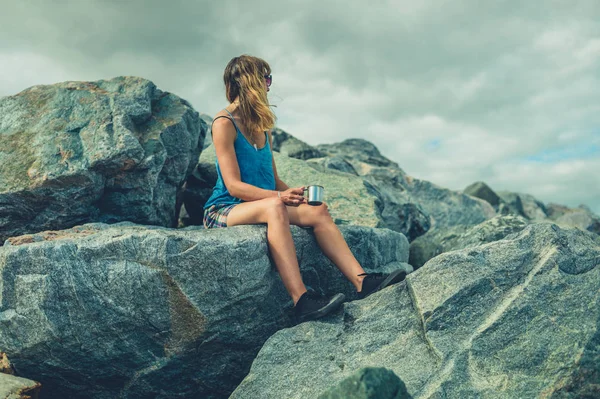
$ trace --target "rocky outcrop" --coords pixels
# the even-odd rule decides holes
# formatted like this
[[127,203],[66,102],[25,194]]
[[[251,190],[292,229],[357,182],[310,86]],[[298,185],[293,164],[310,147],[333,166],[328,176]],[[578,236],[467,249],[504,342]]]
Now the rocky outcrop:
[[498,208],[503,201],[501,199],[492,189],[483,182],[476,182],[466,187],[463,191],[464,193],[484,200],[491,204],[497,211]]
[[210,115],[202,113],[199,114],[201,120],[203,121],[206,127],[206,131],[205,138],[203,144],[203,149],[205,149],[210,146],[212,145],[212,125],[213,119]]
[[[544,204],[527,194],[495,193],[482,183],[470,191],[476,198],[411,177],[367,140],[356,139],[313,147],[276,128],[272,135],[279,175],[291,186],[323,184],[329,209],[354,254],[367,272],[401,269],[412,272],[408,254],[416,266],[428,263],[405,281],[359,301],[353,287],[319,250],[311,230],[291,226],[302,275],[308,287],[326,294],[344,292],[348,300],[343,310],[326,318],[292,327],[292,303],[269,256],[264,224],[209,230],[196,226],[174,229],[183,200],[185,223],[202,224],[203,205],[216,182],[215,156],[209,136],[212,117],[195,112],[189,103],[141,78],[124,77],[94,82],[69,82],[32,88],[0,100],[0,131],[6,142],[0,153],[0,244],[0,328],[0,349],[8,352],[15,367],[0,352],[0,398],[36,398],[41,384],[1,372],[26,376],[44,384],[44,398],[207,398],[356,397],[477,398],[510,397],[595,398],[600,396],[600,237],[582,230],[562,229],[557,225],[576,225],[579,229],[600,232],[600,219],[584,206],[576,209]],[[524,216],[492,218],[497,213]]]
[[431,228],[438,228],[459,225],[475,225],[480,223],[495,216],[496,214],[493,208],[485,201],[451,190],[443,188],[424,180],[414,179],[409,178],[407,188],[409,192],[411,202],[418,204],[431,217]]
[[[47,232],[11,238],[0,250],[0,348],[6,351],[18,372],[43,384],[45,398],[171,398],[175,397],[226,398],[247,373],[251,363],[264,341],[276,331],[292,324],[289,313],[292,303],[269,256],[264,225],[205,230],[200,227],[173,229],[124,222],[111,225],[96,223],[61,231]],[[388,271],[408,267],[408,243],[405,237],[389,230],[349,226],[342,228],[343,235],[357,258],[367,271]],[[291,226],[304,282],[316,291],[325,293],[344,292],[350,300],[357,297],[354,288],[319,250],[311,230]]]
[[203,143],[206,127],[188,102],[172,94],[160,90],[150,81],[132,76],[94,82],[66,82],[53,85],[35,86],[13,96],[0,98],[0,134],[4,138],[0,156],[0,242],[9,237],[49,229],[59,229],[90,221],[116,222],[126,220],[147,224],[175,226],[177,219],[177,195],[196,163]]
[[600,217],[592,212],[588,207],[581,205],[576,208],[570,208],[562,205],[550,203],[546,205],[531,195],[526,194],[503,191],[498,195],[488,186],[482,182],[476,182],[466,188],[463,193],[485,200],[490,203],[499,214],[506,215],[516,215],[521,216],[529,220],[540,222],[554,222],[559,225],[565,227],[574,227],[595,233],[600,235]]
[[290,134],[279,128],[275,128],[272,130],[273,150],[289,157],[305,160],[313,158],[320,158],[325,156],[325,154],[316,148],[307,144],[303,141],[298,139]]
[[[458,192],[442,188],[432,183],[409,176],[394,162],[383,156],[373,144],[363,139],[349,139],[340,143],[316,146],[317,148],[327,153],[329,158],[336,158],[335,163],[326,160],[311,160],[311,164],[322,166],[329,166],[334,169],[350,171],[341,163],[341,159],[351,165],[354,172],[362,177],[372,193],[379,199],[378,206],[383,226],[405,234],[410,241],[423,234],[431,228],[459,225],[473,225],[495,216],[496,212],[487,202]],[[407,223],[406,213],[409,208],[411,223]]]
[[534,224],[499,241],[440,255],[407,277],[407,281],[385,289],[363,300],[345,303],[343,313],[328,322],[310,322],[277,332],[265,344],[257,356],[248,375],[232,395],[232,399],[307,398],[316,396],[362,367],[386,367],[400,377],[414,398],[528,398],[539,397],[570,398],[597,397],[600,392],[600,293],[600,239],[595,235],[575,229],[564,229],[552,224]]
[[376,146],[372,143],[366,140],[353,138],[354,139],[347,139],[339,143],[331,144],[322,144],[317,146],[318,149],[330,156],[340,156],[351,161],[350,163],[365,164],[377,167],[391,168],[399,171],[403,175],[405,174],[399,167],[397,163],[390,160],[382,155]]
[[438,255],[450,251],[477,246],[502,239],[508,235],[523,230],[528,224],[527,220],[519,216],[498,216],[474,226],[468,226],[461,225],[444,228],[434,229],[412,241],[410,245],[410,252],[409,263],[416,269],[421,267],[428,261]]
[[407,392],[405,384],[390,370],[383,368],[368,367],[360,370],[319,396],[318,399],[407,399],[412,398]]
[[530,220],[543,220],[547,218],[548,214],[544,204],[533,196],[529,194],[517,193],[505,191],[499,191],[498,194],[501,198],[512,210],[516,210],[518,214]]
[[573,208],[551,203],[546,206],[548,214],[548,218],[553,221],[562,226],[567,226],[576,227],[582,230],[586,230],[600,235],[600,217],[592,212],[588,207],[581,205],[577,208]]
[[328,172],[328,168],[329,169],[358,176],[358,174],[350,162],[339,156],[330,156],[322,158],[310,159],[306,161],[314,168],[320,171],[324,172]]

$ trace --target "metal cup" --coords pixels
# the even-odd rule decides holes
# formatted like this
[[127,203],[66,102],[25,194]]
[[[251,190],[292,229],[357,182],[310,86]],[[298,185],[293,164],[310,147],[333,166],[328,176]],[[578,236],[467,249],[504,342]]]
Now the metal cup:
[[311,185],[304,188],[305,194],[307,201],[308,205],[317,206],[322,204],[324,199],[324,187],[319,185]]

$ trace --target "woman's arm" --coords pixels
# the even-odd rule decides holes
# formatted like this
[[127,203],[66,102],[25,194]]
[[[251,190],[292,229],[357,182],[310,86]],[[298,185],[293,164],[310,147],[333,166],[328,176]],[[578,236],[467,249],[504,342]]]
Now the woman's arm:
[[271,150],[272,154],[272,165],[275,178],[276,186],[276,190],[283,191],[289,189],[289,186],[281,180],[278,176],[276,167],[275,160],[273,153],[272,144],[272,137],[270,129],[268,132],[268,137]]
[[224,183],[228,190],[231,196],[247,201],[251,201],[278,196],[278,191],[266,190],[241,181],[241,176],[235,152],[234,144],[236,137],[236,131],[232,122],[226,118],[219,118],[214,123],[212,129],[213,142]]

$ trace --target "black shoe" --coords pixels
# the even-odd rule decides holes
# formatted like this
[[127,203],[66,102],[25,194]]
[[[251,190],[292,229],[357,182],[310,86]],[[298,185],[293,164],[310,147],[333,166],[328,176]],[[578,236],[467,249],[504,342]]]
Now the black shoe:
[[367,276],[363,279],[362,286],[362,291],[358,293],[359,299],[362,299],[386,287],[399,282],[403,281],[406,277],[406,272],[403,270],[397,270],[393,272],[388,274],[380,273],[366,273],[360,274]]
[[294,307],[294,310],[296,317],[298,323],[306,321],[320,318],[334,311],[343,303],[345,296],[341,293],[336,294],[330,298],[322,295],[320,295],[313,291],[306,291],[300,298]]

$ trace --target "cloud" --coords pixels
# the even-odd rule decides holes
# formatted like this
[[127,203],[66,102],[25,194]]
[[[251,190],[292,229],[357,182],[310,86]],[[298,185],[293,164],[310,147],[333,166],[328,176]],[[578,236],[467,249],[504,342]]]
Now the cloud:
[[223,68],[232,57],[245,53],[265,58],[272,66],[274,82],[269,95],[276,107],[279,126],[311,144],[340,141],[350,137],[362,137],[371,141],[412,175],[458,190],[477,180],[484,180],[497,189],[531,192],[543,201],[577,205],[584,201],[600,214],[600,185],[595,183],[598,153],[582,150],[590,144],[598,145],[600,124],[600,4],[597,0],[530,2],[481,2],[474,0],[438,1],[376,0],[355,3],[309,0],[273,1],[133,1],[62,1],[49,2],[8,2],[0,16],[0,95],[10,95],[35,84],[69,80],[93,80],[121,75],[138,75],[152,80],[163,90],[171,91],[190,101],[199,112],[213,114],[226,105],[222,80]]

